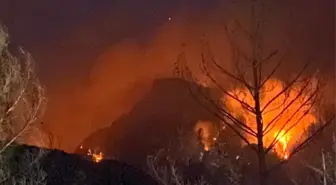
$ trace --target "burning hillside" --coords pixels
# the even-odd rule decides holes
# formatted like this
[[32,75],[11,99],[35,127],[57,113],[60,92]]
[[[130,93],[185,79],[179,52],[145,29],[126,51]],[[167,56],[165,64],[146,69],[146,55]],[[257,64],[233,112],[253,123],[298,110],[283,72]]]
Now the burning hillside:
[[215,124],[209,121],[198,121],[195,126],[194,129],[194,131],[199,138],[199,139],[203,146],[205,151],[207,151],[211,149],[216,141],[218,134],[218,130],[215,126]]
[[93,161],[98,163],[99,162],[104,159],[102,158],[104,157],[102,152],[96,153],[97,152],[92,152],[91,149],[89,149],[87,155],[91,157]]
[[[311,107],[314,98],[311,98],[311,94],[314,90],[315,86],[308,87],[306,92],[301,92],[302,86],[296,85],[294,84],[292,88],[286,90],[284,83],[276,79],[271,79],[266,82],[262,90],[261,101],[262,114],[263,116],[264,144],[267,148],[274,140],[278,141],[274,148],[274,150],[281,158],[286,159],[291,150],[300,140],[304,139],[304,137],[311,124],[316,123],[317,118]],[[255,114],[252,113],[243,108],[241,103],[229,97],[225,97],[225,102],[232,113],[237,117],[242,117],[246,124],[255,131],[257,130]],[[253,107],[255,102],[250,92],[246,89],[234,89],[231,93],[235,95],[242,101]],[[252,143],[257,143],[257,138],[253,136],[246,134],[248,141]],[[279,92],[285,91],[283,94]]]
[[80,145],[79,150],[80,150],[80,154],[84,156],[87,159],[96,163],[98,163],[102,161],[102,160],[106,158],[105,157],[103,152],[98,150],[97,148],[93,149],[84,147],[83,145]]
[[[121,117],[117,120],[109,127],[101,130],[84,140],[82,144],[88,147],[84,149],[78,147],[77,152],[87,156],[92,160],[98,162],[103,158],[113,156],[121,160],[129,161],[133,160],[137,161],[141,161],[141,157],[147,156],[149,152],[166,146],[166,142],[175,136],[174,130],[184,127],[184,130],[193,131],[203,145],[204,150],[210,150],[216,141],[219,133],[213,117],[196,102],[190,97],[187,89],[183,84],[181,80],[175,79],[163,79],[155,82],[151,91],[133,109],[130,113]],[[286,159],[290,151],[301,139],[312,123],[316,122],[316,116],[310,108],[310,104],[309,99],[307,102],[308,94],[292,102],[298,95],[298,88],[294,87],[291,91],[287,92],[276,98],[264,111],[263,117],[266,133],[264,139],[265,146],[269,146],[274,139],[279,141],[273,148],[280,158]],[[256,130],[255,117],[254,115],[245,111],[238,102],[229,98],[225,98],[225,103],[235,116],[243,118],[247,125]],[[281,81],[274,79],[268,81],[264,87],[262,98],[262,107],[277,94],[283,90],[284,86]],[[235,89],[231,91],[241,99],[253,107],[254,100],[249,94],[246,89]],[[247,135],[248,140],[252,143],[258,142],[255,137]],[[95,148],[99,146],[104,150],[104,154],[99,151],[94,151],[90,148]],[[272,121],[279,114],[281,114],[270,127],[265,126]],[[134,159],[133,151],[137,151],[139,159]],[[284,112],[283,110],[288,104],[292,104]],[[174,107],[174,109],[169,109],[169,107]],[[134,142],[138,142],[135,147]],[[208,121],[199,121],[201,120],[210,120]],[[288,132],[285,131],[290,128]]]
[[[151,90],[142,100],[137,103],[129,113],[121,117],[113,122],[110,127],[105,128],[96,132],[82,142],[76,150],[76,153],[87,156],[89,149],[100,148],[96,153],[102,152],[105,159],[111,157],[134,164],[145,161],[147,155],[159,149],[167,147],[171,145],[172,140],[188,134],[194,134],[201,128],[203,129],[204,143],[208,148],[214,142],[210,140],[217,135],[215,126],[209,126],[219,122],[213,115],[205,110],[191,97],[187,85],[196,86],[198,85],[193,83],[190,84],[183,80],[174,78],[168,78],[155,81]],[[189,153],[196,152],[192,144],[183,146],[183,150]],[[209,120],[200,122],[199,120]],[[80,148],[81,145],[86,147]]]

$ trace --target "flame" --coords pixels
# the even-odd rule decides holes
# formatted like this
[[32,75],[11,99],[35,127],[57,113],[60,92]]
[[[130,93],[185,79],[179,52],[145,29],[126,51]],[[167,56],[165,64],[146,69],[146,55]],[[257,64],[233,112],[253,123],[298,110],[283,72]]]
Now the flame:
[[[274,140],[278,141],[276,145],[273,148],[277,155],[283,159],[287,159],[289,155],[291,148],[301,140],[302,140],[302,136],[311,124],[316,122],[316,117],[311,109],[311,102],[309,98],[314,88],[314,84],[312,84],[311,88],[307,88],[307,91],[301,95],[299,93],[301,86],[295,85],[289,90],[279,96],[271,103],[265,109],[262,114],[264,131],[266,130],[263,140],[265,147],[269,146]],[[255,114],[252,113],[243,108],[241,103],[229,97],[224,97],[223,100],[230,111],[236,118],[243,118],[246,125],[256,132],[257,131],[256,124]],[[276,79],[270,79],[264,84],[260,98],[261,109],[263,109],[267,103],[275,97],[278,93],[283,91],[285,87],[283,83]],[[241,101],[253,107],[255,103],[253,98],[247,89],[238,88],[231,91],[230,93],[235,96]],[[257,137],[247,134],[246,135],[247,140],[252,143],[257,143]],[[274,125],[267,128],[267,124],[271,122],[274,118],[277,118]],[[277,117],[280,113],[283,116]],[[293,103],[292,100],[296,100]]]
[[88,152],[87,155],[90,156],[91,156],[92,160],[97,163],[101,161],[102,159],[103,161],[104,156],[102,152],[97,153],[93,153],[90,148],[89,150],[88,148]]
[[201,134],[199,139],[202,141],[200,141],[203,145],[203,147],[205,151],[209,151],[212,147],[214,143],[217,139],[218,131],[214,124],[212,122],[208,121],[198,121],[195,126],[194,128],[194,132],[198,134],[198,133],[201,129]]
[[289,154],[288,149],[288,142],[289,142],[291,137],[290,134],[285,134],[285,132],[283,129],[279,134],[277,133],[272,136],[279,142],[275,144],[274,151],[278,153],[279,156],[285,159],[288,159]]

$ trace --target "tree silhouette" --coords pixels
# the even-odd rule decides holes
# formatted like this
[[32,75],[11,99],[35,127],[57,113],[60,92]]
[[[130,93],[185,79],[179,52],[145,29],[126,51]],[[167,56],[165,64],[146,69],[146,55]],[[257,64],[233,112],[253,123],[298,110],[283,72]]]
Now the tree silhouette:
[[[249,27],[242,25],[238,20],[233,20],[231,25],[225,25],[225,34],[231,50],[231,62],[233,69],[225,68],[216,58],[205,38],[202,43],[203,49],[200,68],[207,81],[207,85],[216,87],[223,95],[223,101],[218,102],[208,95],[204,94],[201,89],[189,88],[191,94],[202,106],[220,119],[223,124],[231,129],[248,145],[255,143],[257,147],[253,148],[258,157],[260,185],[267,185],[267,175],[275,168],[284,163],[293,155],[304,148],[307,144],[311,140],[327,126],[333,122],[335,116],[333,111],[323,118],[319,117],[318,103],[320,99],[323,86],[318,70],[310,70],[311,61],[305,60],[294,74],[278,75],[282,72],[281,68],[286,66],[285,60],[288,55],[287,46],[284,51],[276,50],[270,52],[265,39],[267,1],[255,0],[251,2]],[[182,78],[193,81],[198,81],[192,70],[188,67],[186,53],[182,52],[178,57],[176,65],[177,74]],[[266,155],[271,151],[278,148],[286,148],[282,156],[283,160],[278,164],[269,167],[266,163]],[[308,129],[313,123],[316,129],[307,136],[304,130]],[[232,87],[228,87],[224,81],[235,85]],[[286,138],[295,132],[295,138]],[[204,105],[204,100],[212,105]],[[291,147],[287,147],[288,142],[292,142]]]
[[[42,110],[45,101],[43,89],[38,80],[34,72],[33,61],[30,55],[21,49],[19,57],[14,56],[8,49],[8,35],[0,26],[0,184],[7,184],[30,185],[45,184],[45,173],[40,168],[37,161],[43,153],[42,151],[36,156],[29,153],[22,155],[24,162],[19,164],[12,155],[14,152],[16,144],[26,142],[37,134],[35,124],[43,113]],[[35,133],[32,135],[27,135],[30,131]]]

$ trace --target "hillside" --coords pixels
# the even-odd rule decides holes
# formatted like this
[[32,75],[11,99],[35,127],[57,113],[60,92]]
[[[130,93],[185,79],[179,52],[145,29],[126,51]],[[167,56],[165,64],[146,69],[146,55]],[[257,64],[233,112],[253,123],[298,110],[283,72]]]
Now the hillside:
[[122,116],[113,122],[110,127],[99,130],[92,134],[81,143],[76,150],[77,153],[86,153],[89,148],[98,152],[103,152],[106,157],[113,157],[131,164],[137,165],[145,160],[146,156],[154,152],[159,149],[167,147],[172,141],[181,135],[187,135],[184,133],[192,131],[197,121],[202,120],[209,120],[215,124],[219,121],[200,105],[190,93],[188,87],[195,89],[200,88],[206,93],[210,93],[210,89],[199,87],[197,84],[174,78],[156,80],[153,84],[151,91],[142,98],[132,109],[129,113]]
[[[87,160],[77,155],[69,154],[59,150],[52,150],[42,149],[44,154],[40,159],[38,163],[46,174],[47,176],[47,185],[141,185],[145,184],[150,185],[157,185],[156,181],[144,172],[136,168],[121,162],[110,160],[104,160],[99,163],[95,163]],[[27,156],[38,156],[40,149],[36,147],[23,145],[19,145],[14,147],[10,156],[12,157],[10,161],[13,174],[18,171],[22,172],[27,166]],[[34,168],[30,168],[23,172],[28,174]]]

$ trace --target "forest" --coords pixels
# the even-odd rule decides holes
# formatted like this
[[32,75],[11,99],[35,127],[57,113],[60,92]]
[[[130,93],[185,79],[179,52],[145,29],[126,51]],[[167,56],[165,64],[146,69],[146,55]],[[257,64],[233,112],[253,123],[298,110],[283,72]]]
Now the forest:
[[[0,17],[0,185],[121,185],[315,185],[336,185],[335,75],[335,25],[331,29],[329,23],[335,24],[334,16],[324,12],[335,12],[330,0],[324,0],[320,2],[244,0],[204,2],[176,1],[177,10],[164,16],[170,5],[165,2],[154,3],[148,0],[148,7],[129,0],[130,4],[115,1],[116,4],[87,2],[68,4],[63,8],[63,2],[33,3],[26,6],[35,16],[21,10],[14,2],[4,1],[5,8]],[[26,21],[42,21],[41,34],[37,34],[34,24],[27,26],[27,34],[18,25]],[[71,16],[68,21],[82,26],[56,26],[67,22],[62,13],[84,17],[80,20]],[[131,30],[137,35],[118,36],[120,29]],[[58,34],[47,26],[53,18],[55,28],[64,30]],[[141,24],[135,18],[148,13],[156,18],[144,17]],[[30,42],[28,38],[36,38],[36,42]]]

